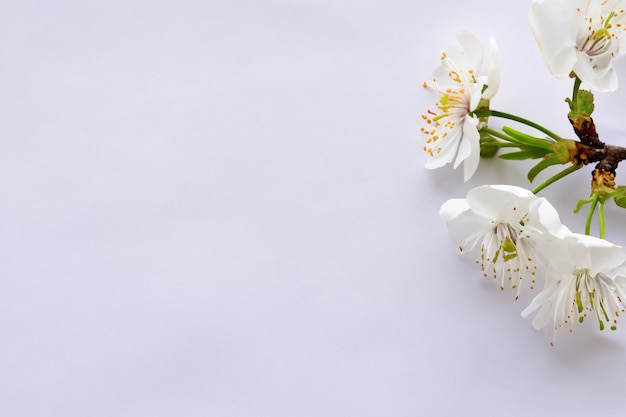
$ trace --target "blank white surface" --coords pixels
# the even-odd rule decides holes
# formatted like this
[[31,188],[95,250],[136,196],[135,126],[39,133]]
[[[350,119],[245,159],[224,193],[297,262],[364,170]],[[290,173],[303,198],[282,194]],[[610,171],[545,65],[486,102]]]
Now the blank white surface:
[[[18,1],[0,3],[0,374],[0,414],[5,417],[71,416],[328,416],[577,415],[618,410],[626,345],[623,322],[615,333],[600,333],[590,321],[552,348],[519,314],[530,298],[515,302],[458,257],[437,212],[447,198],[462,197],[474,185],[502,182],[525,185],[525,166],[506,167],[497,161],[486,161],[472,180],[464,185],[461,170],[424,171],[419,115],[435,102],[421,87],[439,61],[439,50],[454,43],[453,29],[470,28],[486,42],[491,33],[500,42],[504,82],[492,108],[523,115],[570,135],[564,102],[572,83],[551,79],[526,23],[528,2],[450,1],[443,6],[421,1],[57,1]],[[570,214],[575,201],[588,195],[589,170],[581,170],[546,193],[572,230],[581,231],[585,216]],[[597,127],[621,141],[624,87],[597,98]],[[610,241],[626,243],[621,211],[611,209]],[[618,65],[623,86],[626,67]]]

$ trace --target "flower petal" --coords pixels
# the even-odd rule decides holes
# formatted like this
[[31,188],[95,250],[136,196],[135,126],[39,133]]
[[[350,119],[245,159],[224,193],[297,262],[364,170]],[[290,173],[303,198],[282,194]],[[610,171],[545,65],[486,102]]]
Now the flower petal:
[[469,210],[469,206],[466,199],[450,199],[444,203],[440,209],[439,213],[440,217],[443,221],[448,222],[454,219],[464,212]]
[[450,199],[443,204],[440,210],[440,217],[446,222],[450,234],[452,238],[459,246],[462,251],[471,251],[477,242],[477,238],[483,234],[487,230],[492,227],[491,220],[478,216],[469,209],[466,199]]
[[[554,2],[541,0],[534,0],[529,11],[529,21],[532,31],[548,67],[556,78],[563,78],[569,75],[577,59],[576,52],[576,33],[575,29],[578,25],[577,18],[575,0]],[[565,30],[561,29],[566,26]]]
[[527,226],[538,229],[552,236],[562,237],[571,233],[568,228],[561,223],[560,217],[556,209],[545,198],[541,197],[536,200],[531,202],[529,206],[529,221],[527,222]]
[[501,73],[500,54],[499,49],[496,42],[494,38],[490,38],[490,44],[491,48],[490,57],[490,63],[488,72],[487,83],[488,87],[483,94],[483,98],[489,100],[493,98],[498,91],[500,86],[500,71]]
[[436,169],[454,161],[457,155],[459,146],[462,139],[463,133],[462,129],[455,129],[450,131],[448,137],[441,139],[440,145],[441,149],[438,153],[433,153],[433,156],[428,159],[425,165],[426,169]]
[[480,157],[480,135],[477,129],[477,120],[474,118],[466,117],[463,122],[463,137],[459,145],[458,153],[455,160],[454,166],[455,170],[461,162],[464,162],[464,181],[468,181],[477,169]]
[[508,185],[485,185],[473,189],[468,192],[467,197],[468,203],[472,210],[479,215],[492,219],[505,220],[515,218],[519,221],[523,215],[527,212],[529,204],[538,198],[532,192],[524,188]]
[[[583,58],[578,60],[572,69],[580,79],[590,87],[601,92],[606,92],[615,91],[618,87],[618,78],[616,73],[612,66],[607,68],[603,71],[596,68],[592,67],[593,63],[588,60]],[[578,55],[583,55],[579,51]]]
[[479,39],[472,33],[466,30],[460,29],[455,31],[455,36],[462,47],[469,64],[469,68],[475,72],[479,70],[482,64],[483,56],[483,46]]
[[618,267],[626,261],[626,255],[623,251],[621,246],[615,245],[606,240],[586,235],[577,235],[577,237],[581,243],[588,247],[590,254],[592,265],[590,269],[592,275],[600,273],[604,273]]

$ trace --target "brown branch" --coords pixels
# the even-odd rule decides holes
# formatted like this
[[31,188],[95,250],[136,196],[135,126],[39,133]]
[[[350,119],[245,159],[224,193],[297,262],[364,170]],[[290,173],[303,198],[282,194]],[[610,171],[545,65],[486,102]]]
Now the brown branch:
[[574,120],[569,119],[573,127],[574,131],[579,138],[582,143],[597,149],[604,148],[605,144],[600,140],[596,130],[592,117],[584,118],[581,117]]
[[578,153],[576,156],[577,162],[585,164],[594,162],[598,162],[595,168],[600,172],[608,172],[615,175],[619,162],[626,159],[626,147],[607,145],[599,139],[592,117],[582,119],[570,120],[576,134],[581,141],[577,143]]

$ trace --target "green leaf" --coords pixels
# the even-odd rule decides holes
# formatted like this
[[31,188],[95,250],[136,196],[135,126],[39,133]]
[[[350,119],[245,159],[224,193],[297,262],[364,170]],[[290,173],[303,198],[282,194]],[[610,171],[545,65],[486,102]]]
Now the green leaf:
[[575,102],[571,104],[573,104],[575,108],[571,108],[572,111],[578,113],[589,115],[593,114],[594,108],[594,98],[592,92],[587,90],[579,90]]
[[626,187],[624,186],[618,186],[616,190],[618,195],[614,198],[616,205],[622,208],[626,208]]
[[618,198],[616,196],[615,201],[616,205],[617,205],[622,208],[626,208],[626,196],[625,196]]
[[534,137],[506,126],[505,125],[502,129],[505,133],[511,137],[515,143],[523,144],[528,146],[550,150],[552,150],[552,144],[553,142],[547,139]]
[[553,154],[548,158],[544,159],[537,164],[532,168],[529,171],[527,176],[531,184],[535,178],[540,172],[549,167],[553,165],[562,164],[557,156]]
[[573,211],[574,213],[578,213],[583,206],[587,204],[589,204],[593,202],[593,198],[589,198],[591,199],[581,200],[579,200],[576,205]]
[[542,158],[548,153],[541,150],[521,150],[523,151],[512,152],[506,153],[499,156],[501,159],[508,160],[514,160],[537,159]]
[[586,120],[589,121],[594,110],[594,98],[591,91],[583,90],[579,90],[574,100],[566,99],[570,107],[570,111],[568,117],[576,127]]

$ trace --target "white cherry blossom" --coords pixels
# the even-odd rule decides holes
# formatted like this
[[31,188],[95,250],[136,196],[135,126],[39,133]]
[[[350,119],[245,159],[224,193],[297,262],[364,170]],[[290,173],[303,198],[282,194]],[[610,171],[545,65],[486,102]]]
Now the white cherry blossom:
[[545,287],[522,312],[522,316],[526,317],[538,309],[539,311],[531,323],[536,330],[544,329],[552,345],[559,331],[565,328],[571,332],[575,322],[583,323],[588,314],[596,317],[602,331],[607,325],[612,331],[616,329],[618,315],[626,311],[626,278],[619,276],[611,279],[610,271],[621,265],[626,259],[621,247],[602,239],[585,235],[571,234],[558,242],[554,242],[543,249],[550,254],[550,262],[548,266]]
[[618,80],[612,64],[614,60],[624,53],[624,41],[626,34],[626,0],[534,0],[531,5],[529,15],[530,26],[548,67],[555,77],[562,78],[569,76],[573,72],[582,81],[597,91],[613,91],[617,88]]
[[487,76],[479,75],[483,60],[483,46],[474,35],[466,31],[457,31],[456,36],[464,51],[451,48],[442,52],[441,62],[430,81],[424,83],[424,87],[434,90],[438,95],[439,99],[434,110],[430,109],[422,117],[425,123],[421,130],[427,136],[424,151],[430,154],[425,167],[432,170],[453,162],[455,170],[463,161],[464,165],[464,178],[466,182],[475,172],[479,162],[480,152],[479,133],[477,127],[479,120],[472,112],[476,109],[482,99],[491,99],[498,90],[500,81],[499,72],[500,68],[498,50],[494,40],[491,40],[491,60]]
[[452,199],[443,204],[440,211],[440,216],[447,224],[450,234],[458,245],[461,253],[471,253],[478,252],[476,263],[480,265],[484,276],[500,280],[500,288],[504,289],[505,281],[509,281],[512,288],[516,290],[516,299],[519,295],[522,280],[528,280],[531,288],[534,288],[538,270],[539,256],[536,245],[539,240],[548,240],[569,232],[561,223],[557,212],[545,198],[539,198],[527,189],[506,185],[486,185],[469,190],[466,199]]

